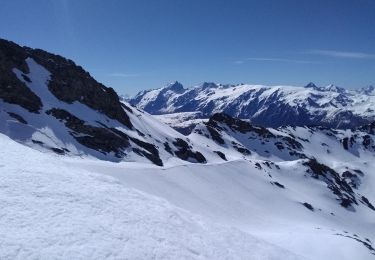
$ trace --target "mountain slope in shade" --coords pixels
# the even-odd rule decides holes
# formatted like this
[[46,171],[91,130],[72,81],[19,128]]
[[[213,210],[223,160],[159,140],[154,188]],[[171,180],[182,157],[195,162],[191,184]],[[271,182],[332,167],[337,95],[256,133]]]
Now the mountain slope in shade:
[[354,91],[344,89],[336,86],[318,87],[311,83],[304,87],[284,86],[240,85],[220,85],[213,83],[207,83],[191,88],[184,89],[180,83],[176,82],[163,88],[139,92],[135,97],[128,99],[129,103],[155,115],[185,112],[201,112],[207,119],[215,113],[222,112],[241,119],[249,119],[253,123],[269,127],[276,127],[284,125],[307,126],[317,125],[335,128],[347,128],[356,127],[371,122],[375,119],[375,94],[373,86]]

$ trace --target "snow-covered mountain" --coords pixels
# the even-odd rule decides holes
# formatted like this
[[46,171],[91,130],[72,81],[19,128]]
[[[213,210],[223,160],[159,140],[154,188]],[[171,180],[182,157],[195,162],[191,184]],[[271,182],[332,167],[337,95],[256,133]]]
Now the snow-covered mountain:
[[[164,115],[170,122],[179,121],[182,128],[187,127],[184,123],[193,120],[195,126],[183,135],[154,116],[121,100],[114,90],[99,83],[72,61],[44,51],[22,47],[8,41],[0,40],[0,144],[0,188],[2,214],[0,214],[0,259],[50,258],[65,259],[321,259],[373,259],[375,252],[375,175],[375,124],[371,123],[349,130],[338,130],[321,126],[265,128],[223,113],[213,113],[208,119],[205,111]],[[174,84],[159,98],[168,104],[167,96],[187,92],[180,84]],[[220,91],[233,91],[234,86],[217,86]],[[374,89],[368,88],[361,91],[371,99]],[[346,91],[331,87],[329,93]]]
[[311,83],[304,87],[284,86],[268,86],[243,84],[239,85],[220,85],[213,83],[207,83],[191,88],[184,89],[180,82],[174,82],[165,87],[153,90],[142,91],[127,101],[131,104],[152,114],[159,115],[184,112],[200,112],[207,119],[215,113],[223,112],[237,118],[248,119],[253,123],[269,127],[276,127],[284,125],[309,126],[317,125],[338,128],[353,128],[371,122],[375,119],[375,92],[372,86],[357,90],[349,90],[332,85],[325,87],[318,87]]
[[114,161],[126,160],[131,161],[150,161],[157,165],[163,165],[164,161],[174,156],[180,159],[194,162],[207,162],[201,153],[195,151],[184,136],[157,121],[145,113],[120,102],[119,98],[112,88],[108,88],[94,80],[89,73],[65,58],[42,51],[19,46],[1,39],[0,44],[0,86],[0,132],[5,133],[13,139],[40,150],[51,150],[60,154],[84,156],[90,156],[105,160]]

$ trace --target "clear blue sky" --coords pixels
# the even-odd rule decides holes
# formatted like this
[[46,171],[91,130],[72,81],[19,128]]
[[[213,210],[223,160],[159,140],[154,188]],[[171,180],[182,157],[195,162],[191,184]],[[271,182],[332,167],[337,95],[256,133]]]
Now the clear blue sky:
[[41,48],[70,58],[90,72],[96,79],[108,86],[114,87],[118,92],[133,94],[142,89],[159,87],[177,79],[187,87],[206,81],[222,83],[244,83],[304,85],[311,81],[319,85],[336,84],[350,89],[375,84],[375,1],[371,0],[308,0],[261,0],[257,1],[185,0],[136,0],[132,1],[122,0],[23,0],[2,0],[0,4],[0,37],[14,41],[22,45]]

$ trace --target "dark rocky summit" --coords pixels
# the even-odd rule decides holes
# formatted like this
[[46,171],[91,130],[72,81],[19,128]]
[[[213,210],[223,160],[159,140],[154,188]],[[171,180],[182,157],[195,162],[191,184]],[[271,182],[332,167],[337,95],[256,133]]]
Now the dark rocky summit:
[[27,110],[34,113],[38,113],[42,106],[42,103],[39,97],[28,88],[23,82],[19,80],[13,72],[13,68],[17,68],[24,73],[28,73],[29,69],[25,61],[28,55],[25,49],[12,42],[0,39],[0,98],[8,103],[20,105]]
[[[183,160],[200,163],[205,163],[206,159],[200,151],[195,151],[186,141],[180,138],[174,138],[170,141],[160,140],[155,139],[150,133],[146,134],[134,127],[128,114],[134,114],[133,109],[124,104],[114,90],[98,82],[87,72],[72,61],[61,56],[49,53],[43,50],[20,46],[12,42],[0,39],[0,99],[6,103],[16,105],[16,108],[6,108],[3,112],[13,119],[12,123],[17,122],[24,125],[25,134],[21,135],[11,132],[15,139],[37,145],[62,155],[71,152],[64,146],[64,142],[69,143],[72,138],[81,145],[92,150],[82,149],[85,153],[115,161],[120,161],[131,153],[144,158],[161,167],[163,163],[157,143],[164,143],[164,151]],[[46,84],[49,92],[61,102],[52,102],[44,100],[42,95],[33,86],[32,68],[29,68],[29,58],[48,71],[50,77]],[[50,128],[52,132],[57,133],[64,141],[58,144],[47,144],[42,140],[33,139],[33,131],[39,131],[38,127],[43,128]],[[90,114],[97,119],[87,118],[76,110],[72,103],[80,103],[86,105]],[[177,92],[184,90],[180,83],[176,82],[164,91]],[[22,111],[18,111],[18,105],[31,113],[38,114],[35,118]],[[27,122],[25,118],[34,120],[38,126],[34,126],[32,122]],[[16,69],[22,73],[16,74]],[[60,122],[57,126],[55,120]],[[109,119],[118,120],[113,122]],[[104,155],[97,155],[97,152]]]
[[[72,61],[61,56],[49,53],[39,49],[33,49],[26,47],[22,47],[12,42],[6,40],[0,39],[0,71],[1,75],[0,82],[0,96],[5,102],[17,104],[32,112],[37,112],[42,108],[42,103],[39,97],[28,88],[23,82],[19,80],[13,72],[14,67],[25,73],[29,73],[29,69],[25,60],[31,58],[48,70],[51,74],[51,78],[48,84],[49,89],[58,99],[68,103],[79,102],[106,115],[110,118],[117,120],[129,128],[133,127],[124,109],[124,105],[119,101],[119,97],[113,89],[106,87],[91,77],[89,73]],[[25,74],[23,76],[25,80],[30,81]]]

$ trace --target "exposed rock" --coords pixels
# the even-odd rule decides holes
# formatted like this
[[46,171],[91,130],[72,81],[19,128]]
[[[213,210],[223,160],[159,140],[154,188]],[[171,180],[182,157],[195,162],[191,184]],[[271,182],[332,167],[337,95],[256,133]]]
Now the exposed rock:
[[270,138],[275,136],[265,128],[257,126],[258,127],[256,127],[249,123],[243,120],[236,118],[234,118],[224,113],[216,113],[211,117],[207,123],[208,126],[217,127],[219,122],[228,126],[232,129],[241,133],[255,132],[256,133],[261,137]]
[[98,82],[87,72],[81,67],[77,65],[72,61],[61,56],[52,54],[39,49],[32,49],[26,48],[36,62],[46,68],[51,74],[51,79],[48,85],[49,90],[59,99],[65,102],[70,103],[77,101],[82,103],[100,112],[105,114],[109,117],[117,120],[132,129],[132,125],[127,114],[125,112],[117,94],[112,88],[109,88]]
[[176,156],[183,160],[188,161],[192,159],[197,162],[200,163],[206,163],[206,159],[205,158],[200,152],[196,151],[195,152],[191,150],[191,149],[187,142],[179,138],[177,138],[173,143],[178,149],[178,150],[174,152]]
[[224,153],[223,153],[219,151],[214,151],[215,153],[219,155],[220,158],[226,161],[227,161],[227,159]]
[[27,121],[21,116],[15,113],[11,112],[7,112],[9,115],[10,116],[14,118],[21,123],[26,124],[27,124]]
[[309,167],[310,171],[311,171],[312,177],[324,181],[327,185],[327,186],[338,198],[342,202],[340,203],[343,207],[352,209],[353,211],[352,204],[358,204],[356,198],[356,194],[355,193],[345,179],[340,177],[338,173],[329,167],[323,164],[319,163],[314,159],[311,159],[304,163],[305,166]]
[[343,172],[342,176],[349,185],[354,188],[358,188],[361,183],[361,182],[358,176],[355,174],[349,171],[344,171],[346,172]]
[[369,200],[364,196],[361,197],[361,202],[362,202],[366,205],[371,209],[375,211],[375,207],[369,202]]
[[273,184],[280,188],[286,189],[285,188],[285,186],[281,184],[280,183],[275,181],[276,182],[270,182]]
[[129,138],[125,134],[119,135],[116,129],[108,129],[108,128],[92,126],[87,124],[82,120],[71,114],[65,110],[55,108],[47,111],[46,113],[53,116],[65,124],[69,129],[74,131],[70,133],[78,142],[87,147],[104,153],[108,153],[113,152],[116,157],[120,158],[125,155],[124,150],[125,148],[129,147]]
[[314,209],[312,205],[306,202],[302,203],[302,205],[306,207],[308,209],[312,211],[314,211]]
[[[48,84],[49,90],[59,99],[67,103],[80,102],[106,115],[110,118],[117,120],[129,128],[133,128],[125,109],[125,105],[121,103],[117,94],[112,88],[108,88],[98,82],[89,75],[82,67],[78,66],[72,61],[39,49],[33,49],[26,47],[22,47],[14,43],[4,40],[0,40],[0,96],[5,102],[19,105],[31,112],[37,112],[42,108],[42,103],[39,97],[34,93],[21,81],[16,76],[13,71],[15,67],[24,73],[28,73],[29,69],[25,61],[29,56],[45,68],[51,73],[51,78]],[[31,82],[26,75],[22,75],[25,81]]]
[[210,134],[212,139],[215,141],[220,144],[224,144],[225,142],[218,131],[217,131],[212,127],[208,125],[207,128],[207,129]]
[[166,143],[165,141],[164,145],[164,149],[169,153],[172,155],[173,155],[172,149],[167,141]]
[[[163,166],[163,163],[159,156],[159,152],[155,145],[148,143],[145,142],[132,137],[129,137],[131,141],[138,145],[138,146],[143,148],[147,151],[145,151],[138,149],[137,148],[137,153],[140,154],[141,154],[147,158],[155,164],[159,166]],[[126,136],[125,134],[120,131],[116,129],[115,129],[118,134]]]
[[24,49],[16,44],[6,40],[0,39],[0,98],[4,100],[5,102],[18,105],[33,113],[38,113],[42,106],[42,103],[39,97],[33,92],[21,81],[17,77],[13,71],[14,68],[18,68],[20,70],[24,73],[28,73],[29,69],[25,61],[28,56]]

